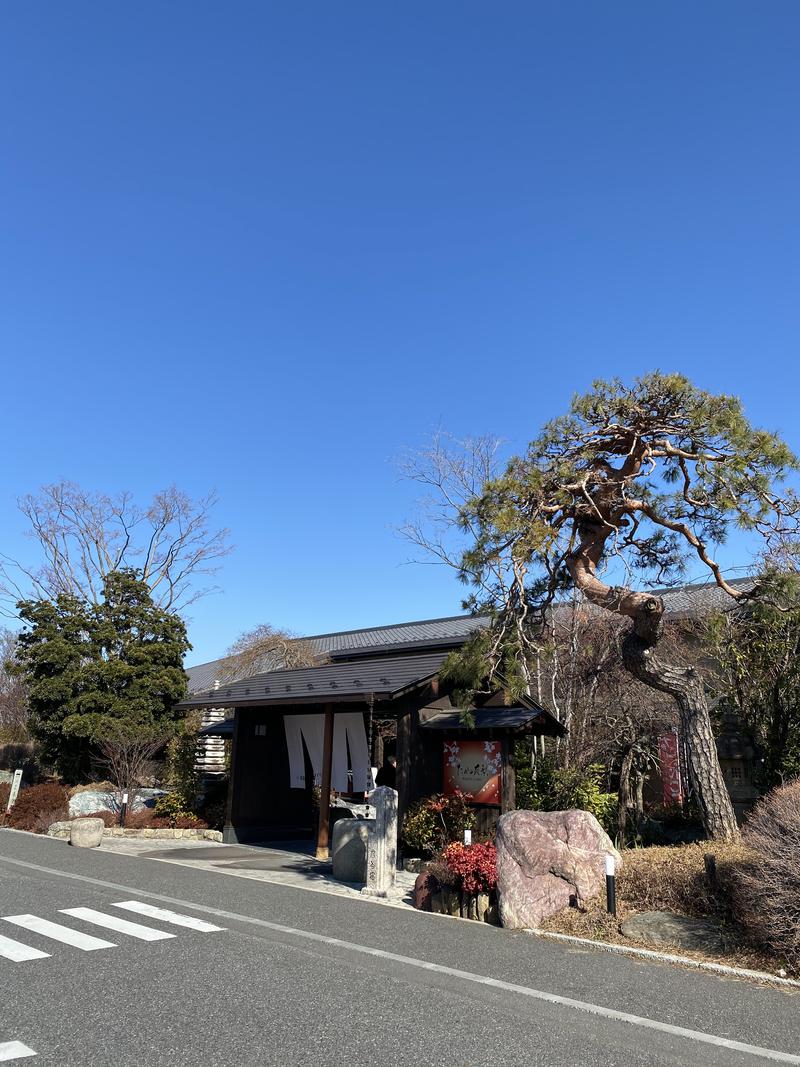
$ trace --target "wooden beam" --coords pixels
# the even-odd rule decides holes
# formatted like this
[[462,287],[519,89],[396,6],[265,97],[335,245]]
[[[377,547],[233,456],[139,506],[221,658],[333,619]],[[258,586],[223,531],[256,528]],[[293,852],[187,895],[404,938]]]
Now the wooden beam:
[[502,740],[501,800],[501,815],[516,808],[516,792],[515,769],[513,763],[514,739],[506,735]]
[[317,836],[316,855],[317,860],[327,860],[329,856],[330,791],[331,787],[334,712],[331,704],[325,704],[325,712],[323,749],[323,762],[319,809],[319,819]]

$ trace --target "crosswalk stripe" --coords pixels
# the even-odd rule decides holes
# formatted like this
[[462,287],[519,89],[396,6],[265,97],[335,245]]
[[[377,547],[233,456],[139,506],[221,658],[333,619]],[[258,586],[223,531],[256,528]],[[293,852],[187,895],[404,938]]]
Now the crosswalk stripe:
[[134,937],[144,941],[155,941],[176,937],[174,933],[159,930],[136,923],[115,915],[108,915],[90,908],[79,907],[70,909],[60,909],[63,914],[72,916],[92,924]]
[[35,1051],[18,1041],[0,1043],[0,1061],[8,1061],[38,1055]]
[[112,906],[123,909],[171,924],[203,932],[211,932],[220,931],[225,929],[191,916],[183,915],[167,909],[158,908],[151,905],[134,900],[113,903]]
[[15,940],[0,935],[0,956],[15,962],[21,962],[29,960],[48,957],[50,954],[24,944]]
[[92,951],[112,947],[116,947],[114,943],[77,931],[30,914],[22,914],[15,916],[4,916],[2,921],[9,922],[57,941],[67,944],[85,951]]

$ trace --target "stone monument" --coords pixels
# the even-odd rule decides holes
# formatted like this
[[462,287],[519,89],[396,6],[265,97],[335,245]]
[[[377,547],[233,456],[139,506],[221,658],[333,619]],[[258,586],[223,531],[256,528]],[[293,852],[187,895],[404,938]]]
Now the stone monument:
[[398,792],[387,786],[379,786],[369,796],[369,802],[376,810],[375,819],[369,821],[369,836],[367,844],[367,869],[366,886],[361,890],[364,895],[382,898],[387,898],[398,893],[395,885],[396,880],[398,816]]

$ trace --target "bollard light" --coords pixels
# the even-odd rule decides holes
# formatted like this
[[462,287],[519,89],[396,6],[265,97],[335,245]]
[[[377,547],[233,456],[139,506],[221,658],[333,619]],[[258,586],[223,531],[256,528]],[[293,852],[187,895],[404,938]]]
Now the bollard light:
[[128,793],[124,792],[122,795],[122,800],[120,812],[120,818],[119,825],[124,828],[125,825],[125,819],[127,810],[128,798]]
[[472,844],[472,829],[464,829],[464,845],[468,846]]
[[615,860],[613,855],[607,854],[605,859],[606,879],[607,901],[607,911],[616,918],[616,895],[615,872]]

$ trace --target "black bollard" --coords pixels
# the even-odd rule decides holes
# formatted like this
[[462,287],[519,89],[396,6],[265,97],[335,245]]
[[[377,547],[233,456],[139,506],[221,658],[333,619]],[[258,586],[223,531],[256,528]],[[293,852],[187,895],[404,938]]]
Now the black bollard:
[[615,868],[615,861],[613,856],[609,854],[606,857],[606,879],[607,901],[607,911],[616,918],[616,891]]

